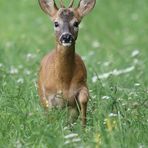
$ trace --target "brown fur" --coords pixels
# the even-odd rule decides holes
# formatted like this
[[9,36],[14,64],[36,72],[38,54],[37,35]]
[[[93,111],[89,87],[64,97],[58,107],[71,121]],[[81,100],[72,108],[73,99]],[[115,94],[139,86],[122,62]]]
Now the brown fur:
[[[74,27],[70,25],[72,20],[76,20],[80,23],[82,17],[80,14],[79,9],[71,8],[62,8],[58,10],[56,5],[52,3],[48,4],[45,0],[40,0],[40,4],[42,9],[52,17],[52,21],[62,21],[67,24],[68,30],[73,36],[74,40],[71,46],[64,46],[60,43],[59,36],[63,33],[61,28],[55,31],[57,44],[55,49],[50,53],[45,56],[42,60],[39,75],[38,86],[38,90],[41,102],[45,108],[51,108],[56,106],[61,107],[67,106],[69,110],[69,120],[73,122],[78,117],[79,113],[79,107],[81,110],[82,125],[85,126],[86,124],[86,116],[87,104],[89,96],[89,93],[87,85],[87,74],[85,66],[80,56],[75,53],[75,41],[77,37],[78,30],[74,30]],[[87,0],[92,2],[87,2],[79,3],[80,7],[85,7],[81,11],[86,13],[92,9],[96,0]],[[88,4],[88,10],[86,9]]]

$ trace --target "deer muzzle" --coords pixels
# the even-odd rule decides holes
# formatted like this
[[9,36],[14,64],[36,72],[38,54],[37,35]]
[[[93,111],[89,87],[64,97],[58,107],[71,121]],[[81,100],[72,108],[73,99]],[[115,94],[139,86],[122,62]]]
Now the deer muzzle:
[[63,33],[60,38],[60,41],[63,46],[71,46],[74,41],[74,39],[72,35],[73,34],[67,33]]

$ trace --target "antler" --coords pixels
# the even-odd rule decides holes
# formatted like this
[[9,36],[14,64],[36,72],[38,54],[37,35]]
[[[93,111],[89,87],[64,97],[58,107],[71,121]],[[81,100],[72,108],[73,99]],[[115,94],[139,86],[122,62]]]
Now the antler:
[[60,0],[60,4],[62,8],[65,8],[65,6],[63,2],[63,0]]
[[[71,8],[73,6],[74,2],[74,0],[71,0],[69,5],[68,8]],[[63,0],[60,0],[60,4],[62,8],[65,8],[65,6],[63,2]]]
[[57,10],[58,12],[58,8],[55,2],[55,0],[38,0],[39,2],[39,4],[41,8],[43,11],[51,16],[53,16],[54,15]]
[[54,5],[56,9],[59,9],[55,1],[56,0],[52,0],[54,1]]
[[78,6],[76,7],[79,7],[82,0],[79,0]]
[[74,0],[71,0],[69,6],[67,7],[71,8],[73,6],[74,2]]

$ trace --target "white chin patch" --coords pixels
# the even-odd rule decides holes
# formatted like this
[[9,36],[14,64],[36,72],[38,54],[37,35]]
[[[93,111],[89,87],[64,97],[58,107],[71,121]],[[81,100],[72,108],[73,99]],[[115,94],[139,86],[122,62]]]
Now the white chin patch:
[[67,47],[71,46],[71,43],[63,43],[61,44],[65,47]]

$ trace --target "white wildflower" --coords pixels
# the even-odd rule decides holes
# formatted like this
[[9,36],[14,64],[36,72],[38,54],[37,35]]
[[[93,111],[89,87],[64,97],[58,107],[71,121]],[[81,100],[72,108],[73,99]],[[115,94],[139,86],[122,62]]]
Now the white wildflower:
[[[128,73],[134,70],[135,68],[135,66],[130,66],[132,67],[127,67],[129,68],[119,70],[115,69],[114,70],[107,73],[104,73],[100,75],[98,75],[99,79],[105,79],[112,75],[116,76],[120,76],[119,75]],[[93,82],[96,82],[97,81],[97,77],[95,75],[92,79]]]
[[125,69],[117,70],[115,70],[117,69],[113,70],[112,74],[118,76],[119,75],[128,73],[134,70],[135,68],[136,67],[132,66]]
[[[123,99],[122,98],[118,98],[118,101],[122,101]],[[122,89],[121,88],[121,90],[122,90]]]
[[114,113],[110,113],[109,116],[110,117],[116,117],[118,115]]
[[102,96],[102,99],[106,99],[106,100],[110,99],[110,96]]
[[69,125],[73,127],[75,124],[76,126],[76,122],[72,123]]
[[33,114],[34,113],[30,112],[29,111],[28,116],[32,116]]
[[127,111],[131,111],[130,107],[129,109],[128,107]]
[[21,69],[23,68],[23,65],[19,65],[18,68]]
[[24,83],[24,79],[23,78],[19,78],[17,81],[17,83],[22,84]]
[[125,106],[126,106],[126,103],[123,103],[120,105]]
[[71,141],[73,142],[78,142],[82,140],[80,138],[76,138]]
[[139,144],[139,148],[144,148],[146,147],[142,144]]
[[29,53],[26,55],[27,60],[31,60],[35,58],[37,56],[35,54]]
[[72,141],[68,140],[64,142],[65,145],[71,143],[71,142]]
[[134,58],[133,63],[135,65],[139,63],[139,60]]
[[99,61],[96,63],[99,65],[103,64]]
[[140,53],[141,52],[137,49],[136,49],[132,52],[131,56],[134,57],[138,56]]
[[89,93],[92,93],[94,91],[91,89],[90,88]]
[[12,66],[11,65],[9,73],[12,74],[18,74],[18,69]]
[[[78,136],[78,134],[76,133],[70,133],[70,134],[65,136],[64,138],[66,139],[65,144],[64,142],[65,145],[71,143],[80,142],[81,140]],[[66,129],[67,129],[67,128],[66,127]]]
[[93,41],[92,43],[92,47],[95,48],[99,48],[100,47],[100,43],[97,41]]
[[98,79],[98,77],[97,76],[93,76],[92,78],[92,82],[95,83]]
[[94,99],[98,96],[95,95],[91,95],[93,96],[90,98]]
[[112,75],[113,72],[111,71],[112,72],[104,73],[98,76],[100,79],[105,79],[109,77],[111,75]]
[[79,135],[76,133],[72,133],[70,134],[65,136],[64,138],[67,139],[77,137]]
[[68,130],[70,128],[66,126],[65,128],[64,126],[64,130]]
[[135,83],[134,86],[140,86],[140,84],[139,83]]
[[108,61],[106,62],[104,62],[103,65],[107,67],[108,66],[112,63]]
[[32,72],[27,69],[25,69],[24,72],[24,74],[28,75],[32,74],[30,73]]
[[66,145],[72,143],[76,143],[81,141],[81,139],[79,138],[74,138],[76,139],[67,140],[63,143]]
[[89,54],[89,56],[92,56],[96,53],[94,51],[90,51]]
[[9,42],[6,42],[5,46],[6,48],[10,48],[12,46],[12,42],[8,41]]
[[22,145],[20,141],[18,139],[16,142],[16,146],[14,147],[18,148],[22,148]]
[[103,122],[103,124],[106,124],[107,119],[105,118]]
[[4,66],[2,65],[4,64],[0,63],[0,68]]

